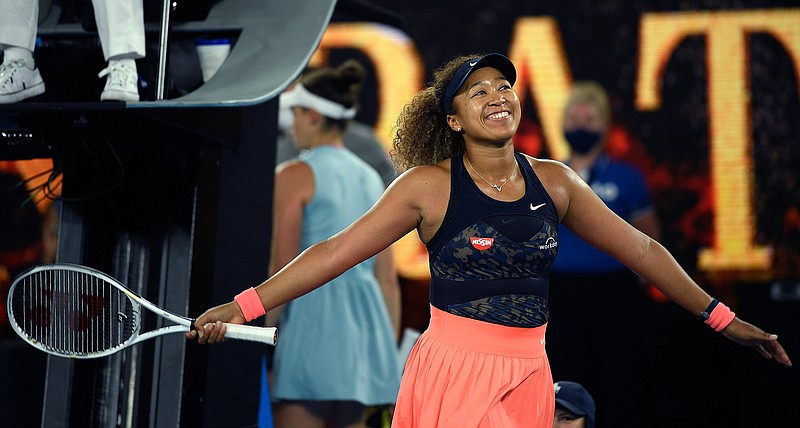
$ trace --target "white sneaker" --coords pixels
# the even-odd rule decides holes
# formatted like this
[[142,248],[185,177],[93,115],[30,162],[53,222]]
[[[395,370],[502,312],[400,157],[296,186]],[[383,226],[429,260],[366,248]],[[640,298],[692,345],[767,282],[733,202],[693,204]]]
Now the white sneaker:
[[17,59],[0,65],[0,104],[6,104],[15,103],[34,96],[45,93],[45,86],[38,68],[31,69],[27,67],[25,59]]
[[112,100],[131,102],[139,101],[139,96],[137,84],[138,78],[136,68],[122,63],[114,62],[98,74],[98,77],[102,77],[107,76],[105,87],[100,97],[101,101]]

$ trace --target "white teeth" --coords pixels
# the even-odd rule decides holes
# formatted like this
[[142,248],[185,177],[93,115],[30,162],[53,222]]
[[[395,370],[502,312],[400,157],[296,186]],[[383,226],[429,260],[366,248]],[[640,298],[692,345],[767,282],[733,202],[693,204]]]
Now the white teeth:
[[488,116],[488,119],[498,119],[505,118],[509,116],[509,112],[498,112],[500,113],[495,113]]

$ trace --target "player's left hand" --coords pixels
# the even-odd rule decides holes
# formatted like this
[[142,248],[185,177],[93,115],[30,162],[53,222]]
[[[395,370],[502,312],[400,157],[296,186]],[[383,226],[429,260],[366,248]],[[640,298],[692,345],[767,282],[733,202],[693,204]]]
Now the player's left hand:
[[777,334],[770,334],[751,324],[741,320],[737,317],[724,329],[722,330],[722,334],[729,339],[739,344],[753,348],[764,357],[773,359],[777,362],[788,367],[793,366],[787,354],[779,342]]

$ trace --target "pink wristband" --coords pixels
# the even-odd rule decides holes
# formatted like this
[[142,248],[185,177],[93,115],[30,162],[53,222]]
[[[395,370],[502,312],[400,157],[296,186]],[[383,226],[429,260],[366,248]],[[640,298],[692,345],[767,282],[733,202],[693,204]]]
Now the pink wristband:
[[732,311],[727,306],[720,302],[714,307],[705,323],[715,329],[715,331],[719,332],[726,328],[732,321],[735,317],[735,313]]
[[259,295],[252,286],[237,295],[234,299],[239,306],[247,322],[257,318],[265,314],[266,312],[262,304]]

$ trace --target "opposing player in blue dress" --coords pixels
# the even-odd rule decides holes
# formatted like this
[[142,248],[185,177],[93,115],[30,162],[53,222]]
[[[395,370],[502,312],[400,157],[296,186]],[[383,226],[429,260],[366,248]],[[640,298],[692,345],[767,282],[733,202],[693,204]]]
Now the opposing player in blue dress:
[[[275,350],[271,396],[275,402],[273,413],[275,427],[282,428],[305,426],[347,427],[362,426],[367,406],[393,404],[398,392],[401,370],[396,343],[396,333],[399,329],[399,286],[391,255],[389,249],[356,265],[327,284],[287,304],[278,323],[281,331],[281,346]],[[338,233],[372,207],[384,190],[383,182],[377,171],[343,146],[343,136],[347,125],[355,115],[358,96],[365,72],[359,63],[351,60],[336,68],[322,68],[310,72],[281,97],[280,103],[293,109],[293,141],[302,151],[298,160],[284,162],[277,167],[275,182],[274,225],[270,272],[275,273],[305,249]]]

